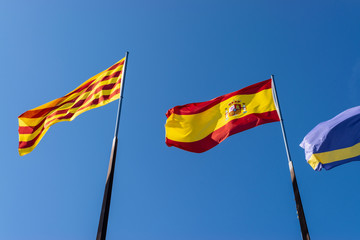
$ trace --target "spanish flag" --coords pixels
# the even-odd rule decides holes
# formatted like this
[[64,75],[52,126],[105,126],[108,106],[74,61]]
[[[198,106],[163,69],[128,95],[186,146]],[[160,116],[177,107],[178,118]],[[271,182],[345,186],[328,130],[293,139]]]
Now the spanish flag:
[[89,79],[74,90],[63,97],[54,100],[24,113],[18,117],[19,123],[19,153],[21,156],[29,153],[35,148],[49,128],[55,123],[63,121],[71,121],[84,112],[107,104],[117,99],[119,99],[122,74],[125,58],[124,58],[104,71]]
[[187,151],[198,153],[204,152],[212,148],[230,136],[240,132],[266,123],[275,122],[280,120],[274,101],[272,89],[272,80],[270,79],[252,85],[242,89],[216,98],[209,101],[197,103],[192,103],[172,108],[166,113],[167,119],[165,126],[166,134],[166,143],[169,147],[174,146]]

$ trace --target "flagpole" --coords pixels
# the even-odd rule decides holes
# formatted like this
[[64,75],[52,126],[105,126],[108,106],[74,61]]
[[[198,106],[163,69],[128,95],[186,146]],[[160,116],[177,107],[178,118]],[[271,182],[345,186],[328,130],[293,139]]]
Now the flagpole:
[[301,200],[299,189],[297,183],[294,167],[291,158],[287,140],[285,129],[281,112],[279,100],[277,94],[274,78],[274,75],[271,75],[275,98],[274,99],[276,104],[280,119],[280,123],[281,127],[287,155],[289,167],[292,183],[295,199],[298,217],[301,229],[302,237],[303,240],[310,240],[310,238],[307,226],[304,212]]
[[100,217],[99,222],[97,235],[96,240],[105,240],[106,236],[108,220],[112,189],[114,172],[116,159],[117,147],[118,138],[117,138],[119,126],[121,112],[123,93],[125,84],[126,66],[127,66],[128,52],[126,52],[125,56],[125,60],[121,77],[120,95],[119,99],[117,115],[114,136],[113,140],[112,147],[107,176],[103,200]]

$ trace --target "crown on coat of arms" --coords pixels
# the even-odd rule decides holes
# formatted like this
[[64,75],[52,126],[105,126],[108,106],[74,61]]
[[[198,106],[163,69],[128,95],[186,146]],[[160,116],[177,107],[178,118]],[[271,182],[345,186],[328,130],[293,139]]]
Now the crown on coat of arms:
[[241,100],[236,100],[234,101],[233,101],[228,104],[228,108],[225,108],[225,112],[226,120],[230,119],[229,118],[229,117],[238,116],[238,115],[246,113],[247,111],[245,103],[241,103]]

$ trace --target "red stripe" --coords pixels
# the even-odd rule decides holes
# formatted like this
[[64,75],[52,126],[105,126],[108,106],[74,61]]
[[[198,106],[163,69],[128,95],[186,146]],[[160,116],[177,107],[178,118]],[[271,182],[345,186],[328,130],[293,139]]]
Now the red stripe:
[[37,128],[39,128],[43,125],[46,120],[46,118],[44,118],[40,123],[35,126],[31,127],[32,126],[19,126],[18,132],[20,133],[18,134],[29,134],[33,133],[39,129]]
[[42,128],[38,135],[33,139],[29,141],[19,141],[19,149],[26,148],[33,146],[38,138],[39,138],[41,134],[44,130],[44,126],[42,126]]
[[[76,101],[76,99],[80,97],[81,96],[78,96],[74,99],[69,101],[63,102],[59,105],[57,105],[53,107],[41,109],[34,110],[30,110],[20,115],[19,118],[23,117],[28,118],[38,118],[44,116],[53,110],[57,108],[62,106],[62,105]],[[103,78],[96,83],[89,86],[90,83],[88,83],[83,86],[81,86],[70,93],[58,99],[61,103],[61,99],[66,97],[77,92],[79,92],[86,88],[87,85],[87,89],[83,92],[85,93],[90,91],[100,83],[100,82],[108,80],[115,77],[119,77],[122,71],[117,71],[108,76],[103,77]],[[90,82],[93,83],[93,81]]]
[[123,65],[125,60],[123,60],[119,62],[108,68],[107,71],[113,70],[114,69],[120,66],[121,65]]
[[[120,83],[122,79],[117,79],[119,80],[115,83],[104,85],[98,88],[91,94],[85,99],[78,101],[75,105],[68,109],[60,110],[58,110],[45,117],[40,123],[35,126],[19,126],[19,134],[30,134],[34,132],[44,123],[47,118],[50,118],[58,114],[63,114],[72,109],[74,109],[80,107],[90,99],[97,93],[104,90],[108,90],[112,89],[115,85]],[[76,101],[78,99],[73,99],[73,100],[66,102],[67,103],[71,103]],[[59,105],[57,108],[58,108],[65,104],[64,102],[64,104]],[[89,106],[89,104],[88,103],[85,107]],[[83,106],[82,108],[78,110],[80,110],[84,108]],[[116,90],[115,92],[120,92]],[[114,94],[110,95],[113,96]]]
[[[38,128],[42,126],[42,128],[41,130],[35,138],[29,141],[19,141],[19,149],[23,148],[27,148],[32,146],[40,136],[40,135],[46,127],[43,125],[37,125],[36,127]],[[120,89],[116,89],[112,94],[108,95],[102,95],[99,99],[95,99],[85,106],[88,107],[92,105],[96,105],[100,102],[110,99],[117,94],[120,93]],[[48,125],[54,121],[57,120],[63,120],[70,119],[76,112],[74,113],[68,113],[67,115],[56,118],[47,123],[47,125]],[[19,128],[19,132],[21,135],[20,130],[20,126]],[[68,110],[64,110],[65,112]],[[46,120],[44,118],[44,120],[42,122]],[[85,108],[84,106],[82,109]]]
[[249,86],[234,92],[224,95],[218,97],[209,101],[196,103],[192,103],[180,106],[177,106],[171,109],[170,108],[166,114],[167,118],[168,117],[172,114],[184,115],[188,115],[200,113],[209,109],[223,101],[224,101],[236,95],[254,94],[263,90],[267,89],[271,89],[271,79],[266,80]]
[[206,137],[198,141],[192,142],[179,142],[171,140],[167,138],[165,142],[169,147],[174,146],[184,150],[197,153],[201,153],[206,151],[214,147],[231,135],[241,132],[260,125],[267,123],[273,122],[280,121],[278,114],[276,110],[268,112],[248,115],[242,118],[236,119],[231,121],[222,127],[216,130]]

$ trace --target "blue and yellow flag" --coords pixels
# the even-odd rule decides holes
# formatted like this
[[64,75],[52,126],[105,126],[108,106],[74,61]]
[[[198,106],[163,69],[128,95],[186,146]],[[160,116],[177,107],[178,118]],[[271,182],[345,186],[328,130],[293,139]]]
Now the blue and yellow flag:
[[360,161],[360,106],[358,106],[347,110],[329,120],[319,124],[307,134],[300,145],[305,151],[305,155],[307,162],[311,165],[314,170],[319,171],[323,168],[328,170],[339,165],[353,161]]

